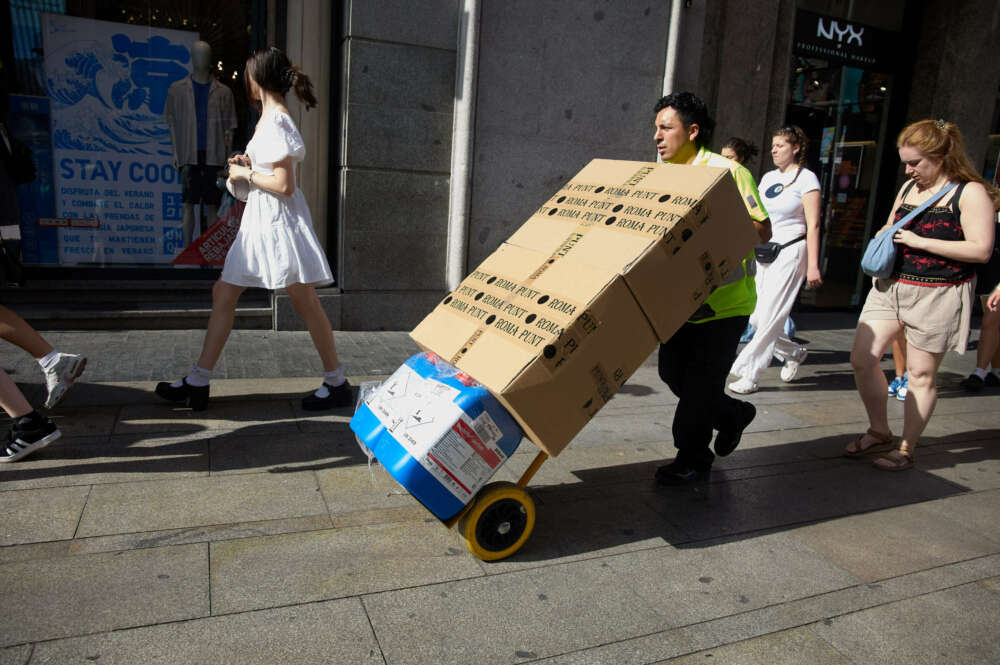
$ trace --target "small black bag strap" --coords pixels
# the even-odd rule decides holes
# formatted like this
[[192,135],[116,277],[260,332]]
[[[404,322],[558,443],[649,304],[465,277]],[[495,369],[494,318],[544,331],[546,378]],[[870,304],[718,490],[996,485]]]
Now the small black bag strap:
[[802,235],[781,245],[782,249],[786,248],[802,240],[806,239],[807,235]]
[[915,184],[915,181],[911,179],[904,189],[901,199],[900,198],[901,203],[903,202],[910,192]]

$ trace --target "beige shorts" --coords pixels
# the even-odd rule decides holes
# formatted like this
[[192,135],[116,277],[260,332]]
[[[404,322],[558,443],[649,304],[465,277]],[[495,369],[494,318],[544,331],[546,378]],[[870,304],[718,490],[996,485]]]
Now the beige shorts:
[[951,349],[961,354],[966,350],[969,337],[975,279],[958,285],[942,286],[921,286],[888,279],[877,279],[869,293],[858,321],[887,320],[897,320],[902,323],[907,344],[931,353],[942,353]]

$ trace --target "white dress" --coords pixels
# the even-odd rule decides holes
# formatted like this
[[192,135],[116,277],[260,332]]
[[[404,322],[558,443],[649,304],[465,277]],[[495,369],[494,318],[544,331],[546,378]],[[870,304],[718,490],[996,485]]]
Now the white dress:
[[[783,362],[792,359],[799,359],[804,349],[786,336],[782,330],[806,275],[807,267],[807,241],[803,240],[781,250],[775,261],[769,264],[757,264],[755,279],[757,303],[749,322],[756,331],[751,341],[742,349],[731,370],[732,374],[757,383],[760,374],[770,363],[772,356]],[[782,174],[779,170],[771,170],[762,177],[759,188],[770,216],[773,242],[784,243],[805,235],[807,227],[802,199],[803,194],[820,189],[819,181],[811,170],[803,168],[796,179],[794,172]]]
[[[239,286],[278,289],[297,283],[321,286],[333,283],[332,273],[324,252],[313,230],[310,212],[301,190],[297,187],[291,196],[281,196],[252,185],[248,196],[239,231],[227,255],[221,278],[225,282]],[[273,110],[260,118],[255,132],[246,149],[253,171],[262,174],[273,175],[273,165],[291,156],[294,171],[306,154],[302,138],[290,116],[279,110]]]

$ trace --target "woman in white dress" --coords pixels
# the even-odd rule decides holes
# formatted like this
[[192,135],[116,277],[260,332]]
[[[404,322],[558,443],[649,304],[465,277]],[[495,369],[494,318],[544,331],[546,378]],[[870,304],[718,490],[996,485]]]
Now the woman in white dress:
[[742,349],[730,372],[739,378],[728,386],[734,393],[747,394],[757,391],[759,375],[770,363],[772,355],[784,363],[779,377],[786,382],[793,381],[808,352],[784,334],[783,329],[804,278],[812,288],[822,283],[819,267],[820,185],[816,175],[804,166],[808,140],[801,128],[787,125],[773,134],[771,154],[776,168],[763,176],[758,189],[764,194],[764,203],[771,217],[772,233],[771,241],[785,245],[772,263],[758,263],[756,276],[757,304],[749,322],[756,330],[755,337]]
[[310,211],[301,191],[296,186],[296,168],[306,155],[303,141],[283,101],[291,88],[308,109],[317,105],[309,78],[295,66],[281,50],[273,47],[255,52],[246,62],[245,79],[250,99],[260,103],[261,115],[245,154],[229,159],[229,188],[248,192],[240,229],[227,256],[221,277],[213,287],[213,305],[200,358],[185,377],[172,383],[162,382],[156,386],[156,394],[172,402],[186,402],[194,411],[207,408],[211,374],[232,329],[238,298],[247,287],[285,289],[296,311],[305,322],[324,366],[323,385],[302,399],[303,409],[318,410],[351,405],[351,390],[338,359],[331,326],[314,289],[334,281],[329,265],[313,230]]

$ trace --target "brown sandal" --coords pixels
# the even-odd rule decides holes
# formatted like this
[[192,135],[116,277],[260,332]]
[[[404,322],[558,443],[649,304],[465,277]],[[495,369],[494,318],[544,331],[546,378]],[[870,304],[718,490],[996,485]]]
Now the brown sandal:
[[[855,459],[859,458],[875,453],[887,452],[893,449],[894,445],[892,432],[887,434],[881,433],[869,428],[865,434],[858,435],[844,451],[844,457]],[[876,440],[874,443],[862,448],[861,443],[866,434]]]
[[876,458],[872,463],[874,467],[884,471],[896,472],[905,470],[911,468],[914,464],[914,459],[912,451],[907,444],[902,444],[899,449],[893,451],[886,455]]

